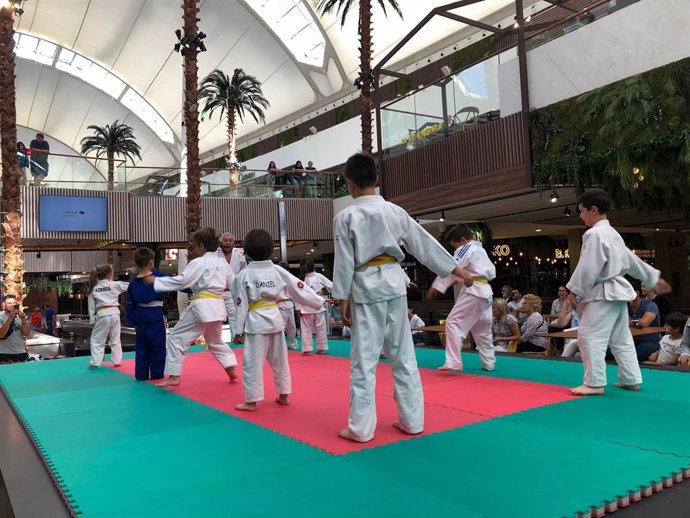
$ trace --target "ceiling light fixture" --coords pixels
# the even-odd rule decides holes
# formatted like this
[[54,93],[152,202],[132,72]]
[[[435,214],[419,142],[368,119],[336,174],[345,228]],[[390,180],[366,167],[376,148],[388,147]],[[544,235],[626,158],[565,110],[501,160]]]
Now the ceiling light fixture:
[[559,197],[559,196],[556,190],[554,189],[551,194],[550,196],[550,200],[552,203],[556,203],[558,201]]
[[567,206],[566,207],[564,210],[564,214],[566,217],[570,217],[572,213],[571,209]]
[[42,255],[40,251],[38,253],[37,251],[36,257],[37,259],[41,259]]
[[445,220],[445,212],[443,211],[441,211],[441,215],[439,219],[440,222],[444,222]]
[[655,231],[660,231],[660,227],[658,223],[655,223]]

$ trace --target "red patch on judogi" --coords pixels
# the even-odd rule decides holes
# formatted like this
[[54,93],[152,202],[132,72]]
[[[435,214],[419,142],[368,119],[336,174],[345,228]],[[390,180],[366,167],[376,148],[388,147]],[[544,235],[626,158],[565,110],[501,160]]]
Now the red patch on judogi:
[[241,300],[239,297],[236,302],[236,305],[240,306],[241,304]]
[[305,286],[304,285],[301,281],[297,283],[297,286],[300,290],[301,289]]

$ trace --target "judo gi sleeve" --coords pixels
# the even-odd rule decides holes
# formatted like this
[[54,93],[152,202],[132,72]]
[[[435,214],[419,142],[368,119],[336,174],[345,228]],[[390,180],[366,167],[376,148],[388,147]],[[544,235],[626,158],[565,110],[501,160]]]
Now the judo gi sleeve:
[[335,244],[334,278],[332,292],[333,299],[346,300],[350,295],[354,275],[355,267],[354,244],[349,235],[349,229],[347,223],[342,215],[337,215],[334,220],[333,225],[334,244]]
[[602,243],[599,234],[588,231],[583,236],[583,240],[580,257],[576,268],[571,277],[566,287],[578,297],[584,297],[593,287],[597,281],[601,272],[602,268],[606,265],[607,259],[604,242]]
[[244,329],[249,309],[249,296],[243,284],[242,280],[239,276],[234,278],[232,289],[232,294],[235,304],[235,310],[234,333],[236,335],[244,335],[245,333]]
[[285,291],[290,299],[302,306],[307,306],[315,310],[321,309],[325,301],[324,297],[319,295],[307,285],[299,279],[281,268],[276,268],[282,280],[286,285]]

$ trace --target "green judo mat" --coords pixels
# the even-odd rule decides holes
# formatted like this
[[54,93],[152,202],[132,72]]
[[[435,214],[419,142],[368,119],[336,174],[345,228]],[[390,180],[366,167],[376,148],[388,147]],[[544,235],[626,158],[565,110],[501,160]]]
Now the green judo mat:
[[[360,516],[549,517],[571,516],[690,467],[690,440],[688,436],[690,376],[681,372],[645,370],[643,391],[633,393],[609,387],[606,396],[583,398],[540,407],[421,437],[335,457],[303,443],[132,378],[109,368],[87,373],[88,358],[0,366],[0,384],[39,449],[76,514],[87,517],[287,516],[316,517]],[[500,356],[496,372],[484,373],[475,354],[465,354],[465,373],[566,385],[578,385],[582,375],[581,364]],[[418,349],[419,366],[433,368],[443,362],[443,350]],[[331,341],[329,354],[347,356],[349,342]],[[615,367],[609,368],[610,383],[615,381]]]

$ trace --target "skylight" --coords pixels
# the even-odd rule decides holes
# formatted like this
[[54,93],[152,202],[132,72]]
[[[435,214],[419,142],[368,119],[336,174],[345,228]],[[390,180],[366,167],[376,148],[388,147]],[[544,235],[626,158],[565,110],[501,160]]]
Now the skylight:
[[247,3],[277,36],[299,62],[319,67],[323,66],[325,50],[325,40],[316,21],[309,10],[301,0],[247,0]]
[[99,89],[120,102],[129,109],[138,117],[163,141],[169,143],[174,143],[174,136],[171,128],[152,106],[141,96],[118,77],[103,67],[84,56],[50,42],[29,34],[16,32],[14,36],[15,42],[15,52],[18,57],[50,66],[76,77]]

